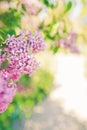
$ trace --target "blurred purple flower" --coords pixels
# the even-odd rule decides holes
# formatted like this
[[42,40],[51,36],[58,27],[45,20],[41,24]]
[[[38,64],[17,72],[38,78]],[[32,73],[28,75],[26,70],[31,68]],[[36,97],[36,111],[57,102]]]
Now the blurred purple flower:
[[70,32],[66,38],[62,39],[61,39],[57,42],[57,46],[60,46],[61,48],[68,49],[73,53],[79,53],[79,51],[75,44],[76,43],[76,39],[77,37],[76,33],[72,32]]

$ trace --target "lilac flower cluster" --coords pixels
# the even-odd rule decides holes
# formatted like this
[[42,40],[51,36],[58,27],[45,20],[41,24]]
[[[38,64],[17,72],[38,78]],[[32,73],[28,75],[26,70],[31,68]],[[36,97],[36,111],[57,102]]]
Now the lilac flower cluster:
[[45,49],[45,43],[42,37],[39,33],[37,33],[34,35],[30,32],[25,31],[21,33],[16,37],[14,36],[8,36],[8,37],[5,42],[6,44],[6,46],[4,50],[3,49],[4,54],[0,55],[0,66],[1,66],[3,62],[7,60],[8,62],[6,68],[3,68],[3,65],[0,71],[0,79],[1,83],[0,90],[0,96],[2,99],[0,98],[0,112],[1,114],[4,110],[5,111],[9,104],[12,100],[16,92],[15,90],[16,90],[14,86],[15,86],[15,81],[18,81],[22,74],[27,74],[32,75],[36,70],[39,66],[39,64],[36,59],[35,56],[36,53]]
[[66,38],[62,39],[57,42],[57,46],[60,46],[62,48],[68,49],[73,53],[78,53],[79,51],[76,46],[75,44],[76,42],[76,37],[77,39],[76,33],[72,32],[70,32]]
[[15,96],[16,92],[15,83],[11,80],[10,79],[9,74],[4,70],[3,69],[0,73],[0,113],[4,112],[12,101],[14,96]]
[[45,48],[44,40],[43,39],[39,33],[36,33],[35,37],[34,37],[31,36],[30,40],[31,38],[30,43],[30,47],[31,47],[33,52],[43,51]]

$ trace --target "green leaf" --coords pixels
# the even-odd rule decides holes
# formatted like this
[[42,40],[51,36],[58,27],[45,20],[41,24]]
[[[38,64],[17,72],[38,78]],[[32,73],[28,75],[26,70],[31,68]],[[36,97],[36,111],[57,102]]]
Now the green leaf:
[[52,46],[53,53],[56,54],[58,52],[59,48],[58,46],[54,46],[53,48]]
[[8,60],[7,59],[2,63],[1,68],[6,68],[8,64]]
[[23,74],[25,75],[22,75],[19,81],[19,83],[24,85],[25,87],[29,86],[29,84],[30,78],[28,74]]
[[7,31],[7,34],[13,35],[17,35],[16,34],[15,30],[11,29]]
[[[0,37],[0,43],[2,43],[4,41],[1,35]],[[0,45],[0,47],[1,47],[1,46]]]
[[57,6],[49,0],[42,0],[43,2],[47,7],[54,8]]
[[65,8],[65,12],[68,12],[72,7],[72,3],[73,2],[69,1],[66,6]]
[[4,34],[5,33],[1,27],[0,29],[0,33]]
[[24,4],[21,5],[21,6],[24,11],[26,11],[26,8]]
[[22,13],[17,10],[18,9],[13,8],[9,8],[7,12],[6,12],[1,13],[0,11],[0,21],[2,21],[5,27],[6,25],[8,28],[12,28],[19,27],[21,20]]

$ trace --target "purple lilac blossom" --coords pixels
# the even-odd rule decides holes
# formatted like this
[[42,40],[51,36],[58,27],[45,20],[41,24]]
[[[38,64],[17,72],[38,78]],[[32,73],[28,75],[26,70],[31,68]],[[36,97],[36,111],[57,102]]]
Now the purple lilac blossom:
[[[0,113],[3,113],[7,108],[12,101],[14,96],[15,96],[17,89],[18,91],[16,84],[15,86],[15,82],[19,80],[22,74],[27,74],[31,75],[36,71],[39,66],[39,62],[36,60],[35,55],[37,52],[42,51],[45,49],[45,43],[42,36],[38,33],[37,32],[34,36],[31,32],[26,31],[22,32],[16,37],[14,35],[12,36],[8,36],[8,37],[5,42],[6,44],[6,48],[2,51],[4,51],[4,54],[0,54],[0,67],[5,60],[9,61],[5,69],[4,70],[3,65],[0,69]],[[15,87],[16,85],[16,89]]]
[[32,75],[35,71],[38,68],[39,64],[36,59],[35,57],[35,53],[40,52],[38,51],[43,51],[45,48],[45,43],[42,37],[39,33],[36,33],[35,37],[31,32],[27,32],[23,33],[25,32],[19,34],[21,35],[17,36],[19,37],[9,36],[6,41],[7,48],[5,48],[5,52],[8,53],[8,58],[7,58],[9,62],[8,65],[7,71],[12,74],[12,79],[16,80],[16,79],[18,80],[22,74],[27,74]]
[[62,39],[61,39],[57,42],[57,46],[60,46],[62,48],[68,49],[73,53],[79,53],[79,51],[76,46],[76,44],[75,46],[77,36],[76,33],[72,32],[70,32],[66,38]]
[[15,83],[11,80],[10,79],[9,73],[8,73],[4,70],[3,69],[0,73],[0,113],[2,113],[7,109],[9,105],[12,101],[14,96],[15,96],[16,92]]

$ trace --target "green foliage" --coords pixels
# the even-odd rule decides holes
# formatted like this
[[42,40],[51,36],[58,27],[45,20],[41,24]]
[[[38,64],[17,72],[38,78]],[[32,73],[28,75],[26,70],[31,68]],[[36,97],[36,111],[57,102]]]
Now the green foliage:
[[29,86],[30,81],[29,83],[30,79],[31,80],[28,74],[25,74],[24,76],[23,74],[19,81],[19,83],[24,85],[25,87]]
[[72,7],[72,2],[70,1],[66,4],[65,9],[65,13],[69,11],[70,11],[70,10]]
[[8,111],[6,111],[2,114],[0,114],[0,130],[12,130],[12,128],[13,122],[18,118],[19,120],[22,114],[20,109],[17,103],[17,102],[14,101],[12,105],[11,103],[9,109],[6,110]]
[[1,64],[1,68],[6,68],[8,64],[8,60],[7,59]]
[[[67,2],[63,1],[58,1],[59,4],[55,7],[56,8],[50,9],[48,7],[48,15],[47,19],[46,19],[40,24],[39,28],[43,33],[46,41],[47,40],[49,42],[49,46],[48,49],[50,49],[53,53],[54,54],[59,52],[59,48],[61,47],[56,46],[56,42],[60,41],[59,40],[64,38],[71,29],[72,25],[71,21],[69,19],[68,14],[72,7],[72,3],[70,0],[66,5],[65,3]],[[47,4],[51,2],[48,0],[44,0],[45,4],[49,5]]]
[[49,0],[42,0],[42,1],[47,7],[54,8],[56,7],[56,3],[52,2]]
[[0,43],[2,43],[5,39],[5,35],[6,35],[3,29],[4,28],[0,28]]
[[33,77],[31,82],[34,87],[35,85],[35,89],[37,89],[38,86],[38,89],[42,90],[45,94],[46,96],[50,90],[52,86],[53,81],[53,77],[48,71],[44,70],[40,70],[36,73],[37,74],[33,76],[35,77]]
[[[54,16],[52,22],[46,25],[45,26],[43,22],[39,27],[44,33],[46,41],[47,40],[55,41],[58,37],[58,29],[57,25],[58,27],[58,22],[56,18]],[[54,31],[55,28],[55,33]]]
[[23,10],[26,11],[26,8],[24,4],[21,5]]
[[5,27],[6,26],[7,26],[11,28],[18,27],[20,28],[20,26],[21,14],[17,9],[13,8],[9,8],[9,10],[3,13],[0,13],[0,21],[2,21]]
[[[20,80],[19,82],[25,84],[23,85],[29,85],[25,88],[28,89],[29,87],[32,92],[29,94],[29,93],[24,96],[23,98],[21,96],[21,103],[22,101],[23,103],[22,105],[24,108],[27,104],[27,102],[31,102],[31,104],[29,104],[29,107],[31,107],[40,101],[42,101],[42,100],[49,92],[52,86],[53,80],[53,76],[48,72],[43,70],[39,70],[35,75],[33,75],[31,79],[27,76],[29,75],[24,75]],[[22,100],[23,100],[25,101],[23,102]],[[26,83],[27,81],[27,84]],[[20,101],[19,102],[20,104]]]
[[5,26],[6,27],[2,27],[0,30],[1,30],[0,35],[0,43],[4,42],[7,37],[8,33],[10,35],[16,35],[15,27],[14,29],[13,29],[9,27],[9,28]]
[[55,46],[55,45],[51,47],[51,49],[53,52],[53,54],[56,54],[59,50],[60,47],[59,46]]
[[2,12],[0,12],[0,22],[3,24],[1,28],[0,29],[0,43],[4,42],[8,34],[13,35],[14,34],[15,36],[16,32],[16,28],[21,28],[21,23],[20,25],[22,15],[23,14],[16,9],[14,8],[9,8],[8,11]]

